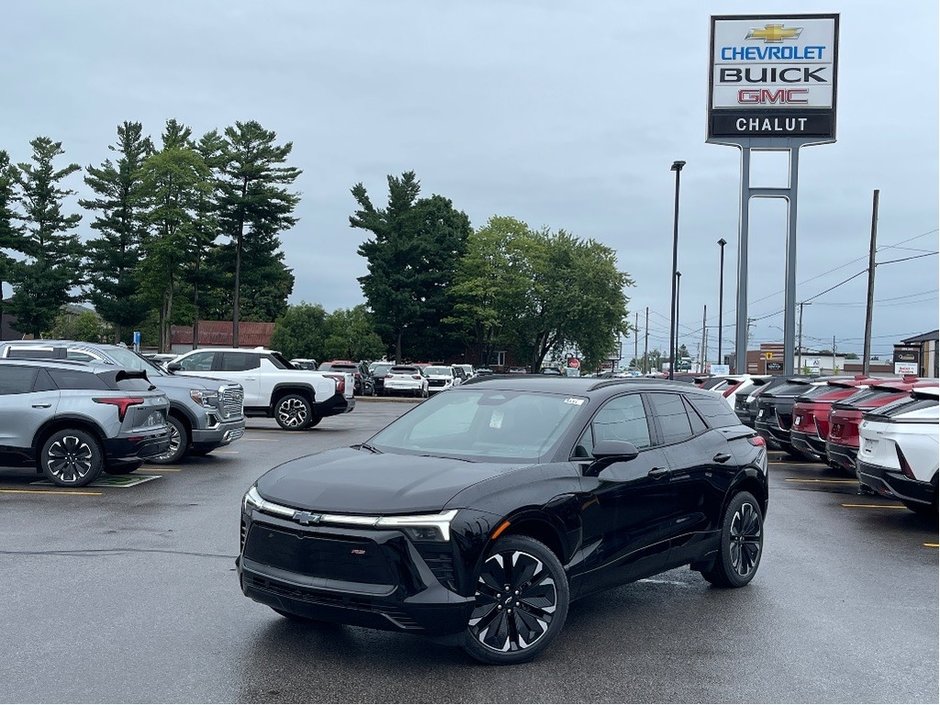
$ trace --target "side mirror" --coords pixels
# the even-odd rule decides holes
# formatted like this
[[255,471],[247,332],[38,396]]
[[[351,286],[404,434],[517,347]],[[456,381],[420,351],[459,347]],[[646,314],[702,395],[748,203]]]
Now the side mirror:
[[596,476],[608,466],[616,462],[625,462],[638,458],[639,452],[635,445],[629,442],[614,440],[603,440],[596,443],[593,452],[594,461],[588,468],[586,474]]
[[170,362],[166,364],[166,369],[170,372],[175,372],[183,370],[182,365],[178,362]]

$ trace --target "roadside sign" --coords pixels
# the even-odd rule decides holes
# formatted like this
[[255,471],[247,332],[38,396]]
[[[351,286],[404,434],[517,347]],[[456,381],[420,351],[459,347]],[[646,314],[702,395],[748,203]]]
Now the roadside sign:
[[721,376],[730,374],[730,366],[723,364],[712,364],[710,367],[710,372],[712,375]]
[[575,369],[579,369],[581,365],[579,358],[573,356],[568,358],[567,363],[567,367]]
[[768,351],[764,353],[764,359],[767,360],[772,360],[774,356],[773,352]]
[[919,373],[918,364],[909,362],[894,362],[894,373],[897,375],[916,375]]
[[133,346],[135,351],[139,351],[141,343],[141,331],[133,331]]

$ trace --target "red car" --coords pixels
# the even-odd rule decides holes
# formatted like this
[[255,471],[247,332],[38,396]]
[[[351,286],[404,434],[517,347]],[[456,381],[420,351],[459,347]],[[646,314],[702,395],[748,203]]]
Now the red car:
[[811,456],[826,456],[826,443],[829,433],[829,413],[834,403],[849,398],[859,391],[859,387],[867,387],[885,380],[859,376],[853,379],[830,380],[826,385],[818,386],[797,399],[793,407],[793,420],[790,433],[791,443],[795,449]]
[[936,385],[936,380],[919,380],[909,377],[899,380],[884,380],[843,400],[832,405],[829,420],[829,435],[826,441],[826,458],[831,467],[854,473],[859,446],[859,427],[864,413],[907,397],[913,388]]

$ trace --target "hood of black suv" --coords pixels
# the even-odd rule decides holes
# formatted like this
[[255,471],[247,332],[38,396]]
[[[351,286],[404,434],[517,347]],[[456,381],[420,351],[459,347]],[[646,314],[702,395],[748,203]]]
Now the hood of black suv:
[[271,470],[258,480],[257,489],[262,498],[285,506],[324,512],[374,515],[435,512],[444,508],[448,501],[463,489],[512,469],[515,465],[496,463],[469,462],[456,459],[389,453],[374,453],[353,448],[342,448],[290,461]]

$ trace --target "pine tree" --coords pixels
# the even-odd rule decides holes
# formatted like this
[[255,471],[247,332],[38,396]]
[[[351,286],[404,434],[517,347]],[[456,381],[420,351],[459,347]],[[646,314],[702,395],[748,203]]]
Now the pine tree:
[[50,328],[62,305],[74,299],[71,290],[81,283],[80,266],[80,243],[74,231],[81,219],[81,214],[63,214],[63,200],[76,192],[61,187],[60,183],[70,175],[80,170],[80,165],[72,163],[59,170],[54,167],[53,161],[64,153],[60,142],[55,142],[47,137],[38,137],[30,142],[33,151],[32,162],[20,163],[17,178],[20,201],[23,207],[23,215],[18,216],[24,225],[20,250],[25,256],[25,261],[16,263],[13,268],[14,294],[11,307],[18,320],[18,330],[38,336]]
[[150,138],[143,136],[141,122],[125,122],[117,127],[118,141],[108,149],[119,155],[115,164],[108,158],[99,167],[87,166],[84,182],[96,193],[96,198],[79,200],[79,204],[85,209],[100,212],[90,226],[101,234],[86,244],[87,269],[90,283],[89,298],[102,318],[113,325],[116,341],[120,341],[127,330],[138,324],[147,315],[147,305],[138,295],[140,285],[138,271],[140,244],[146,235],[146,216],[147,194],[142,175],[143,161],[155,151]]
[[[234,272],[232,309],[233,327],[233,345],[237,347],[239,340],[238,324],[241,313],[242,277],[245,255],[249,252],[266,266],[278,269],[274,261],[280,262],[278,233],[293,226],[298,220],[292,216],[300,196],[287,190],[302,172],[285,164],[292,150],[292,143],[276,145],[276,132],[265,130],[257,121],[247,121],[225,129],[227,160],[221,184],[220,215],[223,233],[230,238],[234,257]],[[280,264],[279,279],[284,286],[288,283],[285,273],[290,277],[289,287],[293,286],[293,276]]]

